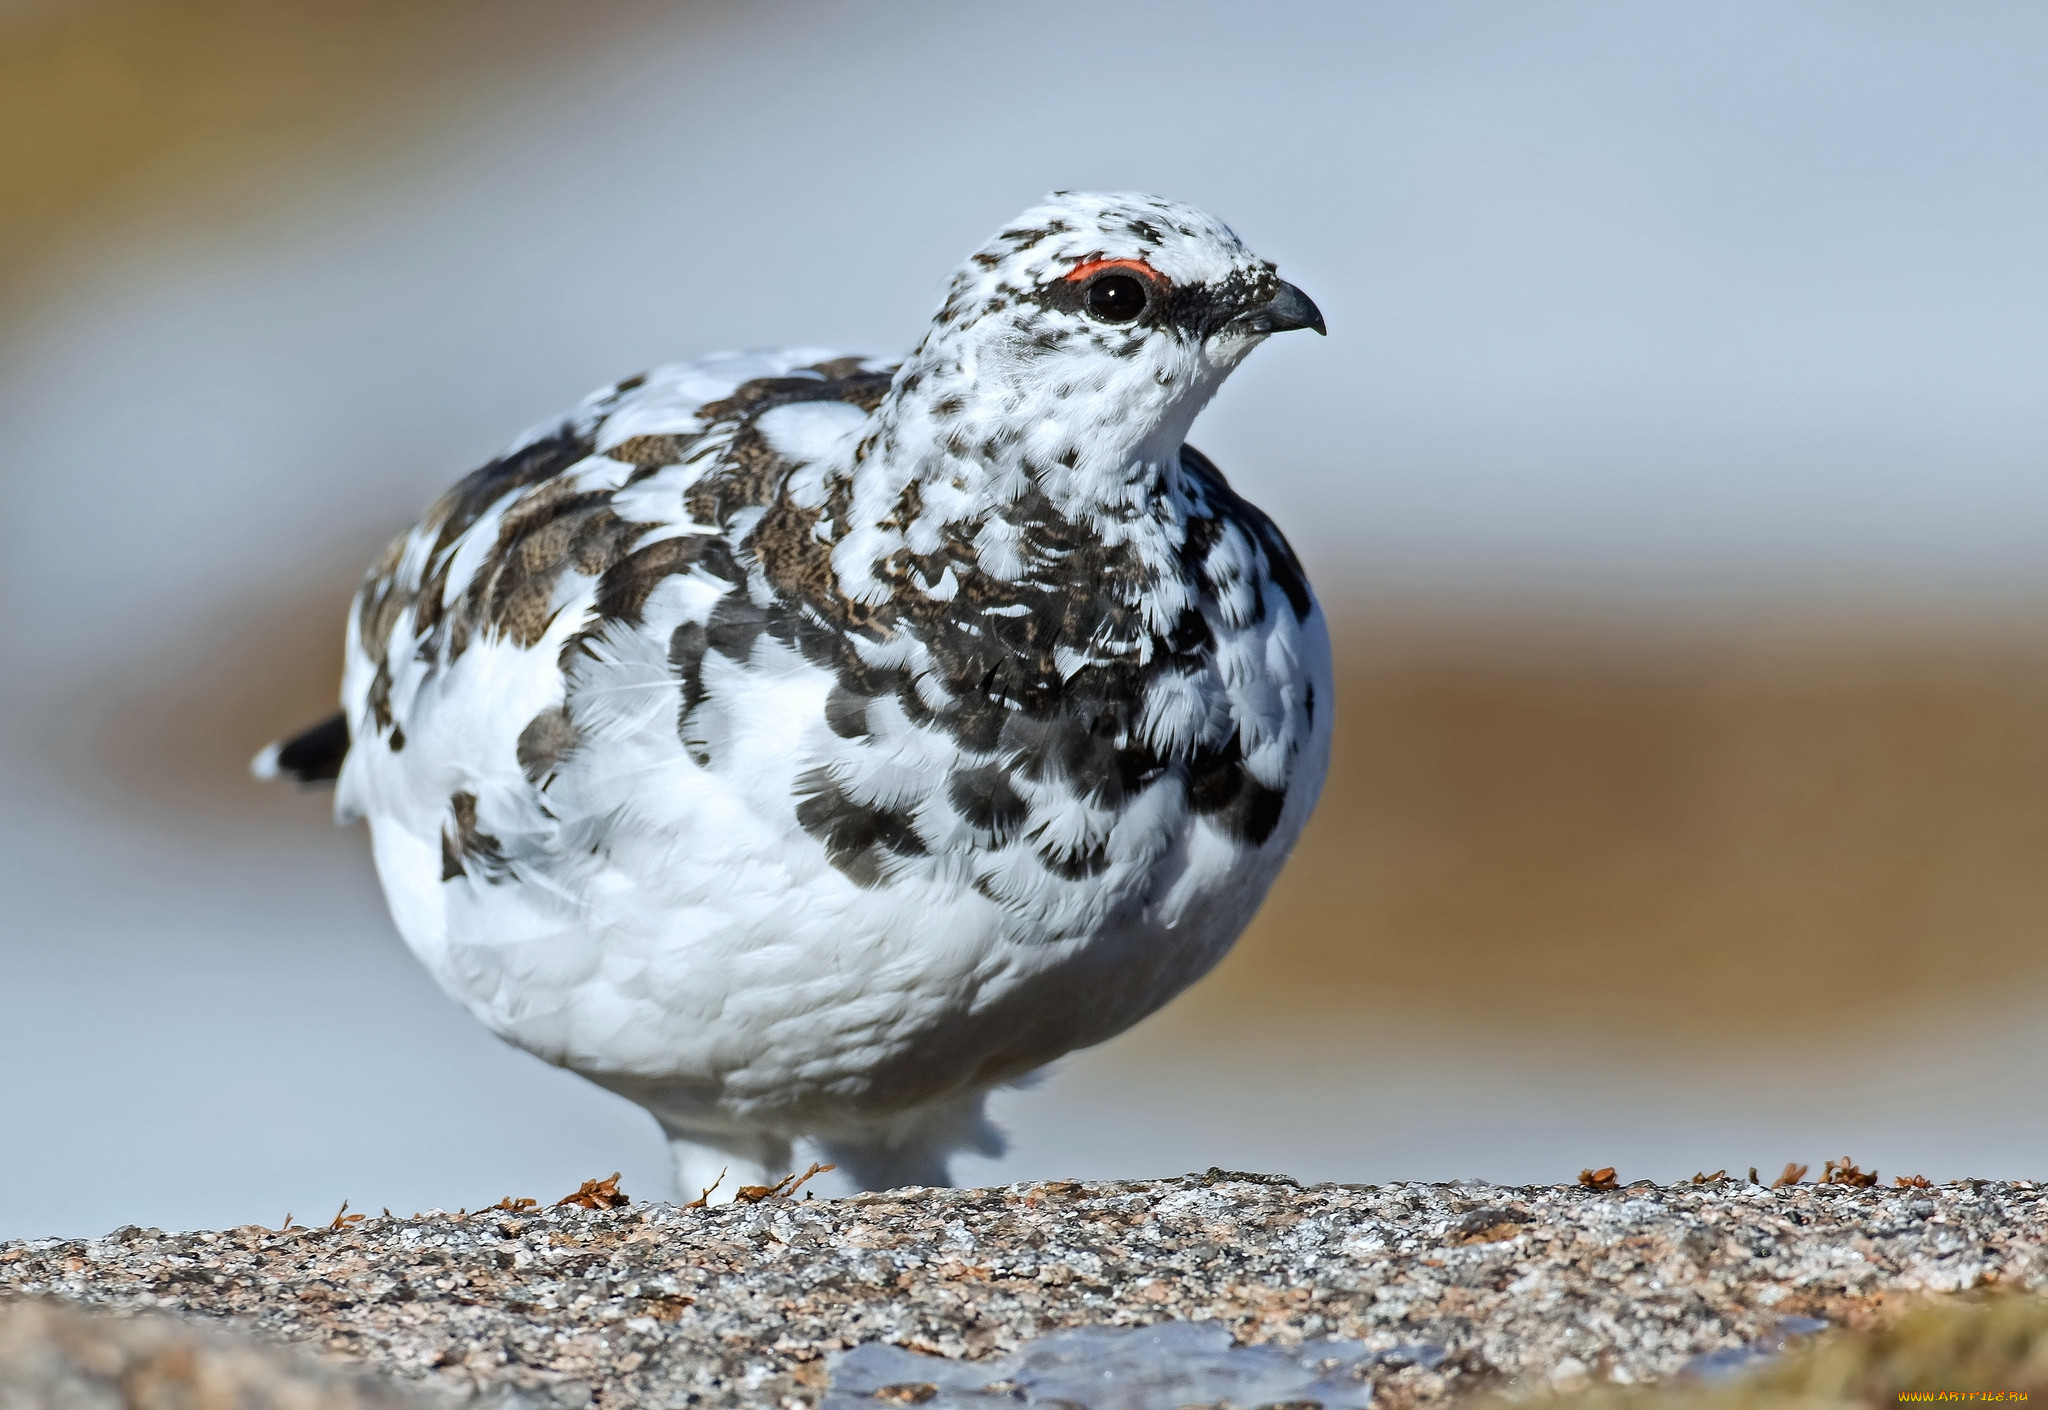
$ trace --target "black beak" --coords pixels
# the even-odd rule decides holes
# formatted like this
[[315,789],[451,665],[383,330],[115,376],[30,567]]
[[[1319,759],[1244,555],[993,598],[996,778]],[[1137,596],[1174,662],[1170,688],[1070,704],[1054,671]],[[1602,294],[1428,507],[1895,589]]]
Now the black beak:
[[1239,322],[1251,331],[1263,334],[1307,328],[1312,328],[1320,335],[1326,335],[1327,331],[1323,317],[1314,302],[1298,288],[1281,280],[1278,293],[1269,302],[1240,316]]

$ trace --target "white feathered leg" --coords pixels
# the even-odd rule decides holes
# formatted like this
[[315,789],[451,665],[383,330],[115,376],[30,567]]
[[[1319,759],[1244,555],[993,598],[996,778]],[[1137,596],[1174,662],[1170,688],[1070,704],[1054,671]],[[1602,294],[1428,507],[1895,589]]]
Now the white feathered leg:
[[977,1092],[911,1112],[858,1136],[819,1140],[825,1159],[836,1166],[840,1175],[861,1190],[883,1190],[911,1186],[944,1187],[951,1185],[950,1156],[963,1150],[991,1156],[1001,1155],[1007,1144],[999,1131],[989,1122],[983,1109],[987,1092]]
[[771,1185],[792,1172],[792,1148],[789,1140],[774,1136],[687,1131],[663,1123],[671,1153],[676,1202],[692,1203],[709,1190],[708,1203],[717,1204],[732,1202],[739,1187]]

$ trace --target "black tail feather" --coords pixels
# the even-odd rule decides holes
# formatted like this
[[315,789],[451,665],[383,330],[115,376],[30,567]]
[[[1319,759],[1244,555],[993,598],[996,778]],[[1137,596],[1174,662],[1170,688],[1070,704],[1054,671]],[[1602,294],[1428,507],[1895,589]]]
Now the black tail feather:
[[338,712],[329,718],[263,751],[254,762],[254,772],[260,777],[290,776],[303,784],[331,781],[337,778],[350,745],[350,738],[346,714]]

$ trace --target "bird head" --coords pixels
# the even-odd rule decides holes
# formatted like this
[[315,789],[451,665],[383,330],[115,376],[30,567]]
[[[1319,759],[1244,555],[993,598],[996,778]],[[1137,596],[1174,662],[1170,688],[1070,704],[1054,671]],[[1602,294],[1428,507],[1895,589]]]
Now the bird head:
[[1224,223],[1198,209],[1144,194],[1057,192],[1023,214],[972,255],[953,277],[944,303],[899,384],[929,409],[941,439],[989,447],[1015,446],[1033,466],[1063,465],[1079,476],[1123,478],[1140,464],[1174,457],[1193,417],[1248,352],[1272,332],[1325,327],[1315,303],[1249,250]]

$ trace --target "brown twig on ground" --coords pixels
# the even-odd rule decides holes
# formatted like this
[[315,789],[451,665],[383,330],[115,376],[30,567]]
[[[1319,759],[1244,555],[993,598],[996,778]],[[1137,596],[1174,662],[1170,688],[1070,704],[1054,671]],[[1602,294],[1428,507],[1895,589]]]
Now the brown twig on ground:
[[1826,1160],[1821,1184],[1865,1188],[1875,1186],[1878,1182],[1877,1170],[1862,1171],[1850,1157],[1846,1155],[1839,1160]]
[[1932,1182],[1922,1175],[1915,1174],[1910,1176],[1904,1175],[1896,1176],[1894,1183],[1896,1188],[1907,1189],[1923,1189],[1932,1188]]
[[719,1175],[710,1186],[703,1187],[698,1197],[682,1206],[690,1209],[707,1207],[710,1194],[714,1192],[723,1182],[730,1167],[723,1167]]
[[345,1198],[334,1218],[326,1228],[330,1231],[341,1231],[365,1220],[366,1216],[358,1214],[348,1214],[348,1202]]
[[1805,1164],[1788,1162],[1779,1177],[1772,1182],[1771,1188],[1780,1188],[1799,1184],[1808,1173],[1809,1166]]
[[615,1172],[604,1180],[592,1179],[585,1180],[577,1191],[555,1202],[556,1207],[572,1205],[591,1210],[601,1210],[623,1207],[630,1203],[629,1197],[617,1188],[621,1173]]
[[1696,1172],[1691,1181],[1694,1185],[1702,1185],[1710,1182],[1721,1181],[1728,1178],[1725,1168],[1716,1171],[1711,1174]]
[[735,1199],[740,1202],[756,1203],[775,1198],[789,1198],[805,1183],[816,1175],[836,1169],[833,1164],[819,1164],[814,1162],[807,1171],[800,1175],[792,1173],[784,1177],[771,1186],[742,1186],[736,1192]]
[[486,1207],[491,1210],[513,1213],[523,1213],[537,1209],[539,1203],[537,1199],[526,1197],[515,1198],[510,1196],[506,1196],[494,1205]]
[[1583,1188],[1591,1190],[1613,1190],[1619,1187],[1618,1179],[1615,1168],[1610,1166],[1597,1169],[1587,1168],[1580,1171],[1577,1183]]

